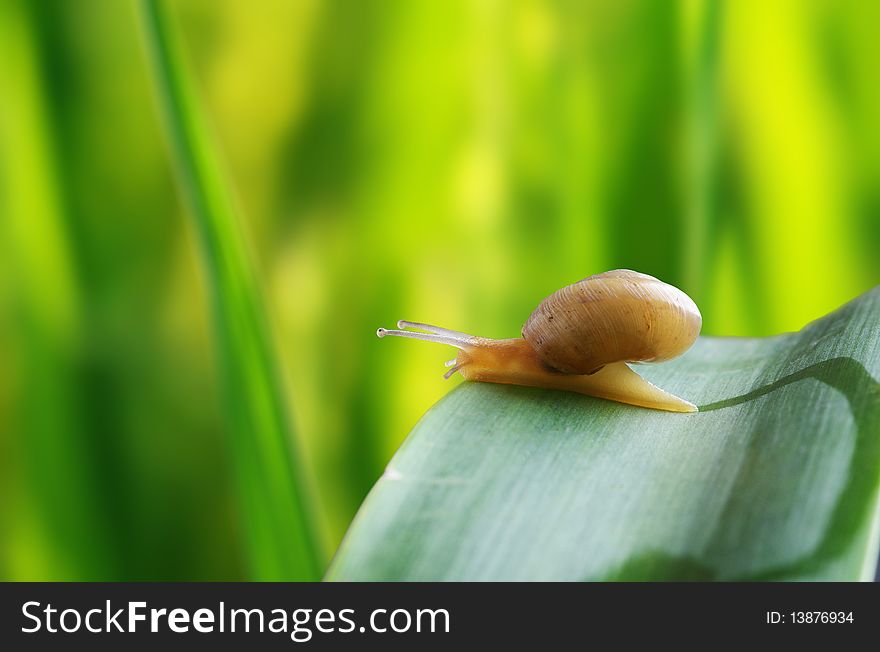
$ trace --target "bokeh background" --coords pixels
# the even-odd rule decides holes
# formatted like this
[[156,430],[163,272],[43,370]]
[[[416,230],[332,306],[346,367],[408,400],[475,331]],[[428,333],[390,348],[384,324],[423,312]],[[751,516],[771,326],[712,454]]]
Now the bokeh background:
[[[643,0],[372,0],[181,0],[172,4],[173,17],[257,271],[296,446],[301,450],[323,560],[329,559],[370,487],[418,417],[460,380],[441,379],[450,352],[429,344],[376,339],[375,329],[405,317],[489,336],[513,336],[541,297],[586,275],[623,266],[650,273],[685,289],[701,306],[706,334],[759,336],[800,328],[880,281],[880,4],[872,2],[738,0],[734,2]],[[202,256],[170,160],[135,3],[121,0],[1,0],[0,5],[0,576],[4,579],[243,579],[252,577],[231,460]]]

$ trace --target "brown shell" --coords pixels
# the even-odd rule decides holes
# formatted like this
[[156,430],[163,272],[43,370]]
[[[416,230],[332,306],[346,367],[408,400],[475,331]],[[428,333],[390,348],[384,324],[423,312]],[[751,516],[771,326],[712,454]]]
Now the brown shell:
[[544,299],[526,321],[521,333],[546,364],[562,372],[573,374],[593,373],[606,364],[619,361],[662,361],[678,356],[690,348],[701,330],[701,315],[696,305],[684,292],[651,276],[628,270],[614,270],[589,277],[561,289]]

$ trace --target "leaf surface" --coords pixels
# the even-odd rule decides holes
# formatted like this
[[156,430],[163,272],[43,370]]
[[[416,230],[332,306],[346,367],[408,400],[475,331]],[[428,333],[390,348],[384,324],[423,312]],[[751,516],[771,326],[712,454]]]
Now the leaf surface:
[[406,440],[360,509],[327,575],[334,580],[764,580],[871,579],[877,558],[880,438],[880,287],[797,332],[761,339],[702,337],[682,358],[662,364],[634,367],[654,384],[696,403],[700,413],[678,414],[649,410],[564,392],[480,383],[463,383],[427,412]]

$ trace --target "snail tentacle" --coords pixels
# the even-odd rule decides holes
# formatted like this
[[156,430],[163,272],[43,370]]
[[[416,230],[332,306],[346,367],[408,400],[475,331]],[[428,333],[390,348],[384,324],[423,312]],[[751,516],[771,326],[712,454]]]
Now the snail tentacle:
[[426,341],[449,345],[461,349],[466,345],[466,342],[449,336],[441,335],[430,333],[424,333],[406,330],[400,330],[380,328],[376,332],[378,337],[392,336],[416,339]]
[[426,331],[430,333],[447,336],[465,341],[477,339],[476,337],[470,334],[429,324],[417,322],[412,322],[403,320],[399,320],[396,326],[400,329],[416,329]]
[[[460,363],[453,366],[443,375],[444,379],[448,379],[450,378],[463,367],[465,363]],[[451,361],[454,363],[456,361]]]

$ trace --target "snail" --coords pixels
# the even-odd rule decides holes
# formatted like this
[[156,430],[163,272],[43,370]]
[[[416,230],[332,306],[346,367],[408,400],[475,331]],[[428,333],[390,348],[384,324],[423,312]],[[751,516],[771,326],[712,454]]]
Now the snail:
[[630,368],[626,362],[660,362],[679,356],[692,346],[700,331],[703,320],[697,306],[684,292],[651,276],[629,270],[614,270],[591,276],[559,290],[544,299],[531,314],[522,328],[522,338],[489,339],[418,322],[398,321],[398,330],[378,328],[377,336],[398,336],[451,345],[459,349],[457,357],[447,363],[446,379],[458,371],[466,380],[530,386],[570,391],[643,407],[676,412],[696,412],[696,406],[653,385]]

